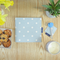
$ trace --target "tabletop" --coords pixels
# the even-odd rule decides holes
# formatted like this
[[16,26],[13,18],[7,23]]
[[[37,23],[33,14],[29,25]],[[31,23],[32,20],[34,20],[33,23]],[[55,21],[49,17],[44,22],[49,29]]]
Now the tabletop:
[[[0,26],[0,28],[5,28],[12,29],[12,45],[11,49],[6,49],[0,48],[0,60],[60,60],[60,53],[56,55],[52,55],[48,53],[45,49],[45,46],[47,42],[52,41],[56,41],[60,43],[60,17],[54,18],[50,18],[46,16],[44,9],[45,9],[42,5],[48,4],[49,2],[49,0],[13,0],[14,2],[14,6],[13,7],[9,7],[10,11],[10,13],[8,10],[4,9],[4,6],[3,5],[1,6],[0,7],[2,7],[4,10],[5,14],[8,14],[8,17],[5,19],[7,20],[5,24],[2,26]],[[43,31],[45,31],[45,30],[47,26],[45,25],[49,22],[53,22],[55,27],[57,27],[57,31],[55,33],[53,37],[53,39],[52,39],[49,37],[45,35],[45,32],[43,32],[42,37],[42,42],[36,43],[16,43],[15,40],[15,17],[39,17],[37,18],[41,17],[42,19],[42,23]],[[57,0],[54,1],[56,2]]]

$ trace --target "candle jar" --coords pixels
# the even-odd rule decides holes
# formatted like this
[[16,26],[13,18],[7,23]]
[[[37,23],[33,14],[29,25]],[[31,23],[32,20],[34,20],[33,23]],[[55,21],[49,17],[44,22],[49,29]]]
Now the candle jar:
[[50,54],[54,54],[54,55],[59,53],[60,51],[60,44],[58,42],[54,41],[51,41],[46,44],[46,49]]
[[4,15],[4,11],[1,7],[0,10],[2,13],[2,15]]

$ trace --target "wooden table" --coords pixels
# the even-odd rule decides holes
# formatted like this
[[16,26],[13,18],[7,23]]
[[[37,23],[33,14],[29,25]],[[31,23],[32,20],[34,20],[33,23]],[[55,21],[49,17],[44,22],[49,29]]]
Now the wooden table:
[[[43,4],[46,4],[50,1],[48,0],[14,0],[14,4],[15,2],[14,6],[9,8],[10,9],[10,13],[9,11],[4,9],[4,7],[5,6],[1,6],[4,10],[6,15],[7,13],[8,15],[9,16],[5,19],[7,19],[6,23],[2,26],[0,26],[0,28],[8,28],[13,30],[12,37],[12,45],[11,49],[5,49],[1,48],[0,51],[0,60],[60,60],[60,54],[56,55],[52,55],[48,53],[45,49],[45,46],[48,41],[55,41],[60,42],[60,17],[54,18],[48,18],[45,13],[44,9],[46,8],[42,7]],[[46,26],[47,28],[46,23],[51,22],[52,22],[55,24],[53,25],[57,27],[57,31],[55,33],[53,37],[53,39],[52,39],[49,37],[45,35],[45,32],[42,34],[42,42],[38,43],[16,43],[15,40],[15,17],[41,17],[42,19],[42,25],[44,29],[44,32],[46,28]]]

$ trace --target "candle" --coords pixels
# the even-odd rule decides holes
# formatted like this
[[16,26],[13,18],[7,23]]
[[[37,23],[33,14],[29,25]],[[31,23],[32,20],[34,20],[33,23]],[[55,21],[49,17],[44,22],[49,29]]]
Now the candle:
[[54,41],[51,41],[47,43],[46,48],[47,51],[52,54],[56,54],[60,52],[60,44],[59,43]]

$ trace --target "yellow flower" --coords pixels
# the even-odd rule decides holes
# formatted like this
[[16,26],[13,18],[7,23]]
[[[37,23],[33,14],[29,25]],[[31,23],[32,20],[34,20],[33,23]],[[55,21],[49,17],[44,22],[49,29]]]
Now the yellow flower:
[[3,25],[6,21],[5,17],[9,14],[2,15],[2,12],[0,10],[0,25]]
[[6,1],[4,5],[9,11],[8,7],[10,6],[13,6],[14,2],[12,1]]
[[0,19],[0,25],[3,25],[5,22],[4,21]]
[[13,6],[14,2],[9,0],[0,0],[0,5],[2,4],[7,8],[4,8],[9,10],[8,7]]
[[1,1],[6,1],[4,0],[0,0]]
[[0,5],[3,4],[4,5],[6,0],[0,0]]

